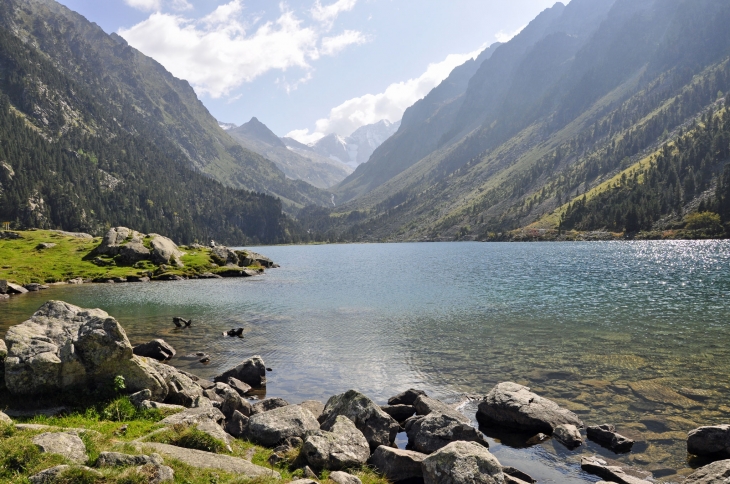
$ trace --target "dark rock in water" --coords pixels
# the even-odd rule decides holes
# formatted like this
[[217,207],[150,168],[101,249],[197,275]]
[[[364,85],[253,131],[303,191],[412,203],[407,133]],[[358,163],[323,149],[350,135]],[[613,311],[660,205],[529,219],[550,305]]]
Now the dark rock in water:
[[205,356],[201,358],[200,358],[199,362],[202,363],[209,363],[211,360],[209,356]]
[[192,320],[187,320],[183,318],[179,317],[173,317],[173,323],[174,323],[176,327],[180,328],[184,327],[188,327],[192,324]]
[[730,475],[730,460],[721,460],[702,467],[698,469],[692,474],[687,477],[683,482],[685,484],[724,484],[728,482],[728,478]]
[[343,416],[338,416],[333,426],[328,431],[322,430],[315,430],[307,434],[302,447],[302,453],[313,468],[320,469],[337,470],[364,465],[370,456],[369,445],[363,434],[355,426],[351,420]]
[[138,345],[133,348],[133,352],[135,355],[152,358],[162,361],[172,358],[176,353],[173,347],[161,339],[156,339],[146,343]]
[[251,441],[267,447],[274,447],[289,437],[296,437],[303,438],[310,432],[319,430],[319,424],[310,412],[296,405],[287,405],[270,411],[252,415],[246,428],[244,437]]
[[9,281],[0,279],[0,294],[6,294],[8,291],[8,282]]
[[233,377],[229,377],[226,382],[229,386],[239,393],[240,396],[244,396],[252,390],[251,386]]
[[598,426],[589,426],[586,430],[588,438],[593,441],[617,453],[623,453],[630,452],[634,444],[634,441],[615,432],[615,426],[608,424],[603,424]]
[[252,407],[252,414],[266,412],[271,410],[289,405],[287,401],[281,398],[268,398],[256,403]]
[[488,449],[478,444],[471,442],[456,441],[449,444],[424,459],[422,465],[425,484],[500,484],[505,481],[501,465]]
[[244,361],[234,368],[230,369],[214,378],[215,382],[227,382],[229,378],[233,377],[255,388],[266,386],[266,367],[264,361],[260,356],[256,355]]
[[272,372],[273,370],[272,368],[268,367],[266,369],[267,372]]
[[502,470],[505,476],[510,476],[526,483],[531,484],[538,482],[529,475],[513,467],[509,466],[503,466]]
[[419,452],[430,454],[455,441],[475,442],[488,448],[488,443],[482,434],[475,428],[451,416],[434,412],[410,421],[406,430],[410,448]]
[[398,422],[402,422],[415,414],[416,410],[414,406],[410,405],[389,405],[385,406],[380,406],[382,410],[389,415]]
[[226,332],[227,336],[232,337],[242,337],[243,332],[245,328],[239,328],[235,329],[231,329]]
[[428,455],[418,452],[398,449],[385,446],[379,446],[367,462],[394,484],[423,482],[423,477],[422,462]]
[[146,276],[127,276],[127,282],[133,283],[137,283],[150,282],[150,278]]
[[595,457],[583,457],[581,460],[581,469],[587,472],[598,476],[609,481],[624,484],[647,484],[647,479],[652,477],[651,473],[640,471],[636,469],[630,469],[624,468],[619,465],[610,465],[608,461]]
[[725,425],[708,426],[700,427],[689,432],[687,442],[687,453],[699,456],[730,457],[730,425],[724,424]]
[[583,428],[583,423],[573,412],[560,407],[557,403],[532,393],[529,388],[512,382],[506,382],[496,385],[478,406],[477,419],[480,423],[486,426],[494,425],[541,432],[551,434],[558,425],[565,424],[574,425],[579,428]]
[[560,442],[568,448],[572,450],[582,445],[583,441],[579,430],[573,425],[565,424],[561,424],[554,429],[553,438]]
[[392,397],[388,401],[388,405],[414,405],[416,399],[420,396],[426,396],[426,393],[423,391],[414,389],[410,389]]
[[41,290],[49,289],[49,286],[43,285],[36,283],[29,283],[24,286],[25,289],[30,292],[37,292]]
[[395,439],[400,427],[397,422],[366,396],[354,390],[350,390],[345,393],[333,396],[328,401],[322,414],[319,418],[322,429],[327,430],[333,425],[337,416],[342,415],[348,417],[365,436],[372,450],[376,449],[380,445],[390,445]]
[[539,433],[537,434],[526,441],[526,444],[531,446],[533,445],[537,445],[549,439],[549,436],[543,433]]

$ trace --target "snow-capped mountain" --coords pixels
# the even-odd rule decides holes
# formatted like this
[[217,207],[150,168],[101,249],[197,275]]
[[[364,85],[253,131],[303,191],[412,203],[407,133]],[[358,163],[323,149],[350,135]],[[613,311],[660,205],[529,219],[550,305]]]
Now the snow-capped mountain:
[[238,127],[236,124],[231,123],[227,123],[219,122],[219,125],[223,130],[228,131],[232,129],[234,129]]
[[340,161],[354,168],[363,163],[367,162],[374,151],[378,147],[397,131],[400,125],[400,121],[393,123],[382,119],[380,122],[360,127],[348,137],[344,138],[336,134],[329,134],[311,146],[315,151],[323,156]]

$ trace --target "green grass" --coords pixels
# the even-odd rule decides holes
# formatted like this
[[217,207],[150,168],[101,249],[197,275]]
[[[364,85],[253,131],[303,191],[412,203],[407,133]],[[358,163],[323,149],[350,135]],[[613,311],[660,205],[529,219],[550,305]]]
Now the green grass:
[[[153,272],[153,278],[168,275],[177,275],[189,277],[207,272],[215,273],[224,270],[211,262],[210,249],[179,248],[186,254],[181,258],[184,267],[167,266],[166,271],[149,261],[143,261],[131,266],[117,266],[112,258],[101,257],[108,265],[100,267],[92,262],[96,258],[91,253],[101,242],[101,238],[89,239],[80,239],[45,230],[34,230],[30,231],[13,231],[21,235],[21,239],[0,239],[0,279],[5,279],[18,284],[63,282],[77,278],[92,280],[102,278],[119,278],[133,276],[142,276]],[[39,244],[48,242],[58,244],[54,247],[40,250],[36,248]],[[145,245],[149,245],[149,241],[145,238]],[[260,267],[250,267],[255,270]]]
[[226,447],[225,442],[221,441],[198,429],[195,425],[191,426],[181,424],[177,424],[164,431],[153,435],[149,440],[151,442],[157,442],[191,449],[195,449],[209,452],[218,453],[225,451]]

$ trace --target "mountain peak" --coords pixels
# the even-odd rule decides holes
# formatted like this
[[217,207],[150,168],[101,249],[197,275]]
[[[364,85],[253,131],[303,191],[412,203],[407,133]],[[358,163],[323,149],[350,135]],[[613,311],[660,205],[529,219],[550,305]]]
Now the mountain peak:
[[230,131],[231,132],[256,141],[264,143],[271,146],[285,147],[283,141],[264,124],[255,117],[252,117],[250,121]]

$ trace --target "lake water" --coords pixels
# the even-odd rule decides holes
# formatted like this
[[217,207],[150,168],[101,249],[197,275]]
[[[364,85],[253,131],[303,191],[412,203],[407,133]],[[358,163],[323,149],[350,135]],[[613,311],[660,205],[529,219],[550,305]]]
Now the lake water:
[[[309,399],[325,400],[331,395],[355,387],[381,404],[391,395],[410,387],[426,389],[432,396],[454,402],[473,394],[484,395],[499,381],[517,381],[577,412],[587,424],[614,423],[623,434],[642,440],[629,455],[617,456],[591,443],[572,453],[551,441],[525,449],[520,439],[490,435],[492,450],[502,463],[519,466],[544,482],[591,482],[598,480],[579,472],[580,453],[596,453],[647,469],[666,479],[689,472],[685,444],[686,432],[696,426],[730,421],[730,407],[727,401],[730,365],[730,245],[727,241],[619,242],[520,244],[443,243],[265,247],[257,249],[283,266],[257,278],[113,285],[64,286],[0,303],[0,334],[28,317],[47,299],[60,299],[85,307],[101,307],[122,322],[133,344],[161,336],[179,351],[171,363],[208,378],[252,355],[260,354],[274,371],[269,373],[268,396],[279,396],[293,402]],[[193,318],[191,329],[174,329],[172,316]],[[245,339],[223,337],[223,330],[245,326]],[[187,355],[201,350],[212,356],[207,366]],[[475,411],[475,403],[468,403],[465,411]]]

